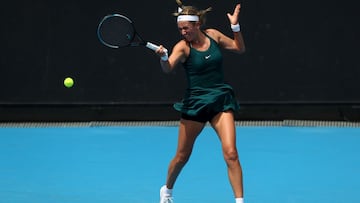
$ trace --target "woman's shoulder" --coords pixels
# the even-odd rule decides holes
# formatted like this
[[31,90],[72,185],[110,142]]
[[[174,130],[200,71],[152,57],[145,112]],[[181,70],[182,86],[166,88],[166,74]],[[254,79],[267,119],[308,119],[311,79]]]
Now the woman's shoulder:
[[188,49],[189,49],[190,46],[189,45],[187,41],[186,43],[186,39],[185,41],[184,39],[179,41],[175,44],[174,49],[175,49],[184,51]]
[[212,28],[209,28],[203,31],[210,37],[217,42],[220,41],[218,40],[221,35],[221,32],[216,29]]
[[181,41],[177,42],[173,48],[172,53],[173,54],[176,56],[178,56],[181,62],[183,63],[188,55],[189,55],[190,51],[190,47],[188,43],[184,40],[179,40]]
[[213,28],[208,28],[204,30],[207,34],[215,34],[219,32],[217,29]]
[[183,47],[187,47],[188,46],[188,42],[185,42],[187,41],[183,39],[179,41],[178,41],[175,46]]

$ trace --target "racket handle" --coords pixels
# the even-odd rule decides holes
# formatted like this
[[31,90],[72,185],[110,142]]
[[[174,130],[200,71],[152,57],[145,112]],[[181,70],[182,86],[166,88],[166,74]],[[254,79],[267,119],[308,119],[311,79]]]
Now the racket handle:
[[[150,42],[147,42],[146,45],[146,47],[154,51],[158,50],[160,46],[154,44]],[[167,52],[168,52],[167,49],[164,48],[164,51]]]

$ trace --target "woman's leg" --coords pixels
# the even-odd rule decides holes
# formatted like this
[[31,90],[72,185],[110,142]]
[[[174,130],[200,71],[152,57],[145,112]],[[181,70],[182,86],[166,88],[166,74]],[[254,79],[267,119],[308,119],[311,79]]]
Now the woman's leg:
[[198,122],[189,120],[181,119],[180,122],[178,140],[178,144],[176,154],[174,158],[172,160],[169,165],[167,178],[166,185],[168,189],[172,189],[174,185],[176,180],[182,169],[189,159],[192,152],[193,146],[197,137],[205,126],[205,123]]
[[236,136],[235,127],[234,116],[232,111],[228,111],[226,112],[221,112],[214,117],[211,121],[211,124],[217,133],[221,142],[222,146],[223,155],[227,165],[229,179],[236,199],[237,198],[243,198],[243,182],[242,171],[237,150],[236,145]]

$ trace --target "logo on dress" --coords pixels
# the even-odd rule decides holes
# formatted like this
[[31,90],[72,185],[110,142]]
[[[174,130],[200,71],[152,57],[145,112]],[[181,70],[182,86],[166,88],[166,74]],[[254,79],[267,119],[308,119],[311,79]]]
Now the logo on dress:
[[204,57],[206,60],[210,58],[211,56],[212,55],[208,55]]

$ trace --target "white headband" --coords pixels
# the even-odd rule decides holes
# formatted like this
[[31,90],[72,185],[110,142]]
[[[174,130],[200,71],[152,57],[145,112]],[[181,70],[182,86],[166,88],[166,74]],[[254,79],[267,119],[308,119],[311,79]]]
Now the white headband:
[[[199,17],[196,15],[179,15],[177,18],[177,22],[184,21],[199,21]],[[181,13],[182,11],[182,10],[179,6],[178,8],[178,13]]]
[[179,15],[177,18],[177,22],[184,21],[199,21],[199,16],[195,15]]

